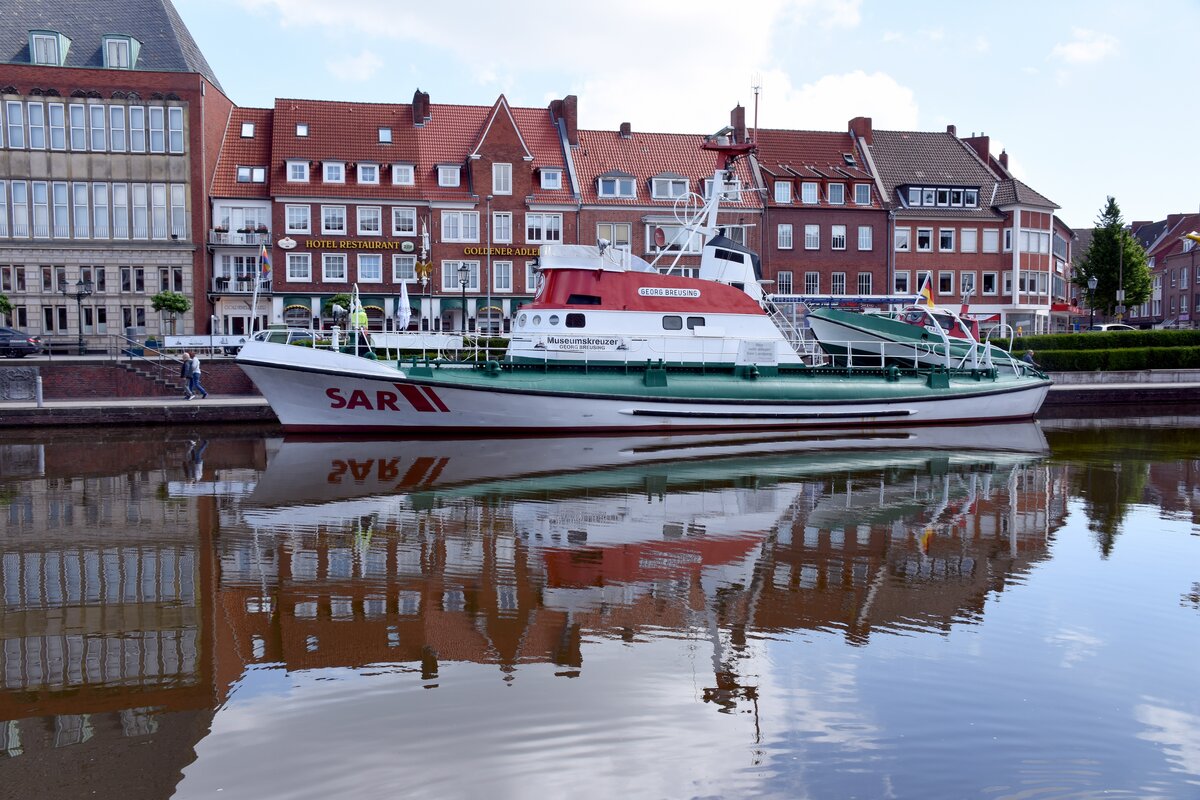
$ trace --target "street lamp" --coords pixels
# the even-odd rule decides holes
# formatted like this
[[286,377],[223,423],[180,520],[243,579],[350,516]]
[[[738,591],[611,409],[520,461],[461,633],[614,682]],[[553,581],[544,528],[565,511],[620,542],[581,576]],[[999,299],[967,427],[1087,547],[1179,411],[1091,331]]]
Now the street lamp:
[[1094,292],[1098,284],[1098,279],[1094,276],[1088,278],[1087,283],[1089,293],[1088,298],[1089,309],[1090,313],[1089,318],[1089,330],[1094,326]]
[[73,287],[69,286],[65,280],[60,283],[58,291],[66,297],[73,297],[77,302],[77,310],[79,330],[78,339],[79,354],[83,355],[85,351],[82,310],[82,299],[93,294],[93,283],[89,280],[85,280],[81,277]]
[[470,271],[469,267],[464,264],[457,269],[460,275],[460,284],[462,291],[462,333],[465,338],[467,330],[466,293]]

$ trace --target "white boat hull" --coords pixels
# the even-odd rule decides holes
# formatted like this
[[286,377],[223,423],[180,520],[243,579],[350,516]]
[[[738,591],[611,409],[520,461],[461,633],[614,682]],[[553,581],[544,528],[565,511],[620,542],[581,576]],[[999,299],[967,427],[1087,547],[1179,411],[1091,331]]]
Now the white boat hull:
[[239,353],[239,362],[271,405],[285,431],[336,432],[400,431],[434,433],[473,431],[501,434],[524,432],[542,433],[791,428],[944,424],[1032,418],[1050,388],[1048,380],[982,386],[975,395],[947,395],[868,402],[857,400],[767,400],[739,401],[620,396],[564,391],[558,388],[515,390],[489,388],[485,385],[459,385],[408,375],[391,365],[350,355],[263,342],[251,342]]

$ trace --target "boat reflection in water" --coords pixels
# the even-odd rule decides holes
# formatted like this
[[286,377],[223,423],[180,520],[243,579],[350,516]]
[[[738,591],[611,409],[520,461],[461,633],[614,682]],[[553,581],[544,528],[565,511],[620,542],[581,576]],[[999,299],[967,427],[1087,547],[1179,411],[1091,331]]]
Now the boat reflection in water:
[[[699,697],[723,711],[758,708],[760,688],[739,667],[753,637],[805,629],[839,631],[855,645],[880,630],[937,632],[979,619],[988,593],[1002,590],[1046,554],[1047,538],[1065,515],[1065,500],[1045,461],[1046,442],[1035,422],[988,426],[840,431],[801,434],[567,439],[351,441],[179,441],[165,446],[180,457],[153,465],[162,445],[120,448],[131,460],[105,475],[51,474],[62,458],[21,451],[25,467],[5,532],[0,591],[5,603],[0,669],[0,720],[0,747],[12,765],[43,769],[55,748],[89,742],[88,761],[111,750],[112,775],[92,783],[116,790],[131,759],[167,786],[183,772],[181,788],[197,794],[244,769],[237,731],[221,726],[219,707],[264,670],[302,671],[349,666],[367,674],[386,668],[434,686],[449,663],[495,665],[508,683],[529,665],[549,664],[552,673],[527,673],[532,682],[585,674],[585,652],[611,641],[634,647],[649,640],[694,637],[704,654]],[[295,715],[318,727],[322,711],[297,694]],[[77,775],[69,747],[52,756],[62,775]],[[142,751],[113,743],[151,734],[156,746]],[[477,719],[477,727],[499,730],[504,721]],[[59,509],[39,524],[35,508]],[[82,789],[64,782],[63,797]]]

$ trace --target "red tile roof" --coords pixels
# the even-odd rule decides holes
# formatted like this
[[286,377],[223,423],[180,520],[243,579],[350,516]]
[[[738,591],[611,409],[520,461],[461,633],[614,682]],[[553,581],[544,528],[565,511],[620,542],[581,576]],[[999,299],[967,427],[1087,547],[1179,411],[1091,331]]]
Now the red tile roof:
[[[705,137],[693,134],[633,133],[627,138],[614,131],[579,130],[580,146],[572,150],[584,204],[673,207],[673,200],[654,200],[651,194],[650,179],[665,172],[677,173],[688,178],[690,191],[703,194],[704,180],[711,178],[720,158],[716,152],[700,149]],[[636,178],[636,198],[599,197],[597,178],[615,171],[626,173]],[[747,161],[740,158],[735,169],[744,189],[754,187]],[[743,192],[741,201],[722,205],[745,208],[760,208],[762,203],[754,192]]]
[[[760,129],[757,133],[758,163],[767,174],[781,178],[794,177],[840,181],[873,181],[873,177],[867,169],[867,163],[857,147],[853,136],[847,133],[812,131]],[[845,153],[853,158],[853,166],[846,161]]]
[[[244,197],[249,198],[269,199],[271,174],[270,163],[272,136],[272,113],[271,109],[247,108],[234,108],[227,125],[219,157],[213,176],[210,193],[213,197],[228,198]],[[255,166],[267,168],[267,183],[237,183],[237,166]],[[254,123],[254,135],[248,138],[241,135],[243,122]]]

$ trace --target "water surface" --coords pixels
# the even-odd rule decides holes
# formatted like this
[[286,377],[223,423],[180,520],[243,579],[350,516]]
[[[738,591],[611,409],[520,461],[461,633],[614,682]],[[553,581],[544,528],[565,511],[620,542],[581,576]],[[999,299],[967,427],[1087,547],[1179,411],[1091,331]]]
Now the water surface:
[[1187,798],[1200,796],[1200,701],[1194,674],[1200,653],[1200,420],[1171,418],[775,435],[566,439],[306,441],[239,429],[99,431],[0,441],[0,796],[198,798],[456,797]]

